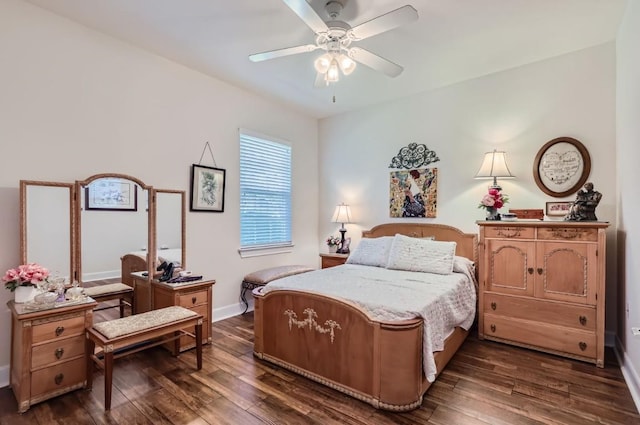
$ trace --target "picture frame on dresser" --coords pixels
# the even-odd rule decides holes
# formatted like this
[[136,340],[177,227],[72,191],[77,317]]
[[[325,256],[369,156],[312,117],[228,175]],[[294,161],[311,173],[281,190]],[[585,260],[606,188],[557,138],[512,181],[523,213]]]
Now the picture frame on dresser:
[[545,214],[550,217],[562,217],[568,214],[574,202],[546,202]]

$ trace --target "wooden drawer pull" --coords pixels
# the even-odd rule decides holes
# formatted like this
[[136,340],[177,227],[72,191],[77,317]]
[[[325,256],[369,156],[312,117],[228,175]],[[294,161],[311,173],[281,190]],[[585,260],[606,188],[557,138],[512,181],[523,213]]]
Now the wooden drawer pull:
[[537,273],[540,275],[544,274],[543,273],[543,268],[537,268]]
[[585,326],[587,322],[587,318],[584,316],[580,316],[579,319],[580,324],[584,326]]
[[62,382],[64,378],[64,374],[60,373],[55,376],[54,381],[57,384],[55,385],[60,385]]
[[197,300],[198,299],[194,296],[194,298],[193,296],[191,300],[193,305],[194,304],[195,304]]
[[497,306],[496,302],[492,302],[491,304],[491,308],[492,310],[496,310]]
[[492,332],[495,332],[496,330],[496,325],[494,324],[493,323],[490,327]]
[[62,348],[57,348],[55,351],[55,358],[59,360],[64,354],[64,349]]
[[587,347],[587,344],[584,342],[580,342],[579,345],[579,347],[581,351],[585,351]]
[[55,331],[56,336],[60,336],[64,331],[65,330],[64,326],[58,326]]
[[534,273],[534,269],[530,267],[530,268],[527,269],[528,273],[532,275]]

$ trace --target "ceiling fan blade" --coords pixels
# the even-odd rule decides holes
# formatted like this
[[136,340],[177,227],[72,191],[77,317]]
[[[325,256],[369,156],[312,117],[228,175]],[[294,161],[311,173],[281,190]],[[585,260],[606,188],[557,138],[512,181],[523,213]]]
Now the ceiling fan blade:
[[320,17],[306,0],[283,0],[284,3],[306,23],[316,34],[328,31],[328,27],[322,18]]
[[263,52],[250,55],[249,58],[252,62],[257,62],[281,57],[296,54],[310,52],[320,48],[316,45],[308,44],[298,46]]
[[372,69],[383,73],[391,77],[396,77],[403,71],[403,67],[362,48],[356,47],[349,48],[348,56],[354,60]]
[[351,37],[355,40],[360,40],[382,33],[400,26],[414,21],[418,19],[418,12],[410,5],[406,5],[404,6],[365,22],[351,29]]

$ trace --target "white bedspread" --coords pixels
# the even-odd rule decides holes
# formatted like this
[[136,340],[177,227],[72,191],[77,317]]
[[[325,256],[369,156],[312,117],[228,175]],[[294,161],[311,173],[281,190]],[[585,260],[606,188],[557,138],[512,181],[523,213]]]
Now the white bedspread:
[[472,266],[468,263],[456,268],[465,272],[446,275],[404,271],[375,267],[350,264],[309,272],[272,281],[264,287],[263,293],[281,289],[300,290],[322,294],[346,300],[358,306],[374,320],[385,321],[405,320],[420,317],[424,319],[423,358],[425,375],[430,382],[434,381],[437,373],[433,353],[443,350],[446,338],[457,325],[468,331],[474,320],[476,307],[476,289]]

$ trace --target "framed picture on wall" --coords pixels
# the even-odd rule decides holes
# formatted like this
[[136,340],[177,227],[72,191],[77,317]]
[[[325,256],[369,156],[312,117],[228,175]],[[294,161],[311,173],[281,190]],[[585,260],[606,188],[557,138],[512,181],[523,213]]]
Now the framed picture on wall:
[[137,184],[130,180],[118,178],[101,178],[90,183],[85,189],[85,210],[137,211]]
[[190,211],[219,212],[224,212],[225,170],[217,168],[204,166],[197,164],[193,164],[191,172]]

